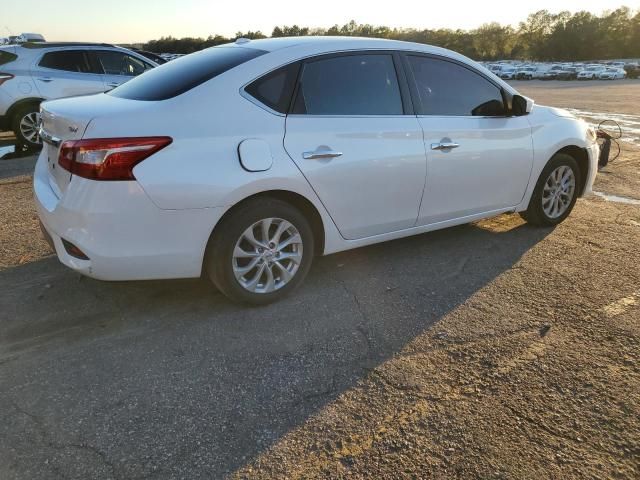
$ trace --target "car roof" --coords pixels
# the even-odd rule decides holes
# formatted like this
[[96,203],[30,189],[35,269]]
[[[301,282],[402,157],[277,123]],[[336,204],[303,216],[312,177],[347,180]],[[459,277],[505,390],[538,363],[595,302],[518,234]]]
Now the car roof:
[[346,49],[385,49],[414,50],[437,53],[456,53],[440,48],[425,44],[394,40],[376,38],[362,37],[330,36],[301,36],[299,37],[284,37],[253,40],[241,39],[236,41],[236,44],[246,47],[254,48],[270,52],[292,47],[315,46],[313,47],[324,46],[327,50]]
[[95,46],[110,47],[114,47],[114,45],[106,43],[79,42],[78,42],[26,42],[18,45],[24,48],[33,49],[40,49],[49,48],[64,47]]
[[363,37],[321,36],[303,36],[299,37],[285,37],[254,40],[240,39],[231,45],[246,48],[253,48],[269,52],[282,52],[286,49],[295,50],[295,55],[301,57],[309,53],[316,54],[353,50],[388,50],[411,51],[444,56],[484,68],[476,62],[454,51],[426,44],[386,39]]

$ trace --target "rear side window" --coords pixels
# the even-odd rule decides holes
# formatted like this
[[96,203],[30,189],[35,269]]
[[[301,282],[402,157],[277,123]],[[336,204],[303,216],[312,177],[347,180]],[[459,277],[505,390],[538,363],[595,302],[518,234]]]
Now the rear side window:
[[4,51],[0,51],[0,65],[3,65],[14,61],[17,57],[18,56],[10,52]]
[[98,61],[104,73],[111,75],[135,76],[139,75],[148,69],[153,67],[149,64],[144,63],[140,60],[122,52],[112,51],[98,51],[96,53]]
[[386,54],[359,54],[333,57],[310,61],[304,64],[293,110],[297,114],[320,115],[403,115],[402,101],[392,55]]
[[126,99],[152,101],[169,99],[181,94],[241,64],[266,53],[265,51],[251,48],[233,47],[214,47],[179,58],[148,71],[143,75],[139,76],[112,90],[107,94]]
[[280,113],[287,113],[291,100],[300,65],[300,62],[296,62],[273,71],[253,82],[245,88],[245,91],[265,105]]
[[90,73],[90,68],[85,53],[79,50],[68,50],[64,51],[59,51],[49,52],[44,55],[39,64],[40,67],[73,72],[86,73]]
[[459,64],[430,57],[410,56],[408,58],[412,69],[421,104],[418,110],[419,115],[460,116],[500,116],[505,114],[504,103],[500,89],[494,84],[479,74]]

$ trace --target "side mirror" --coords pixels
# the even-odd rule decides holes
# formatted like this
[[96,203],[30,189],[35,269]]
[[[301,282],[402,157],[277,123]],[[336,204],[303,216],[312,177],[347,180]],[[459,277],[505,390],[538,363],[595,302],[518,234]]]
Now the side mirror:
[[526,97],[517,94],[512,97],[512,106],[511,111],[512,115],[517,116],[521,116],[529,114],[532,110],[534,102],[530,99]]

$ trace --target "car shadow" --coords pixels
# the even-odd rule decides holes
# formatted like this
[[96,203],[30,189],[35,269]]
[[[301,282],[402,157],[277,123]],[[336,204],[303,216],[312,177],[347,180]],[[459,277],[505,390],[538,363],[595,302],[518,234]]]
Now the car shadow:
[[0,400],[0,411],[13,411],[15,419],[0,425],[0,450],[9,451],[3,444],[14,445],[9,455],[15,472],[28,472],[31,464],[52,472],[69,472],[80,467],[98,477],[101,471],[118,477],[158,476],[219,477],[242,466],[367,375],[368,371],[393,356],[415,337],[434,327],[438,320],[510,268],[552,230],[527,227],[517,216],[502,216],[497,219],[398,240],[316,259],[306,283],[295,293],[277,304],[254,309],[231,304],[202,280],[105,283],[81,277],[49,258],[0,272],[0,380],[4,394]]

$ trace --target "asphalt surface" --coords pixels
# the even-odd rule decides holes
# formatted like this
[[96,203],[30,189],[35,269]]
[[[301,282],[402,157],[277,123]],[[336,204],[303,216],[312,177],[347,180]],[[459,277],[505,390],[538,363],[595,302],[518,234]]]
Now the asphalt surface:
[[159,478],[213,478],[238,468],[354,384],[371,369],[400,350],[408,342],[515,263],[521,255],[549,233],[524,226],[501,237],[471,225],[318,259],[304,286],[293,296],[267,308],[249,309],[231,305],[203,280],[112,284],[89,280],[69,271],[50,258],[0,272],[0,322],[2,326],[0,380],[4,394],[0,399],[0,470],[3,478],[141,478],[155,474]]
[[[508,216],[316,259],[307,281],[296,293],[277,304],[256,309],[232,305],[204,280],[105,283],[85,278],[60,265],[40,239],[29,193],[33,157],[25,160],[0,160],[2,215],[0,286],[0,479],[173,478],[219,478],[227,476],[274,478],[345,477],[394,478],[399,476],[524,478],[537,476],[563,478],[605,477],[638,478],[640,429],[638,305],[640,301],[640,214],[637,206],[611,203],[595,198],[580,200],[571,218],[556,230],[527,227],[517,216]],[[623,170],[612,170],[607,186],[637,173],[637,154]]]

